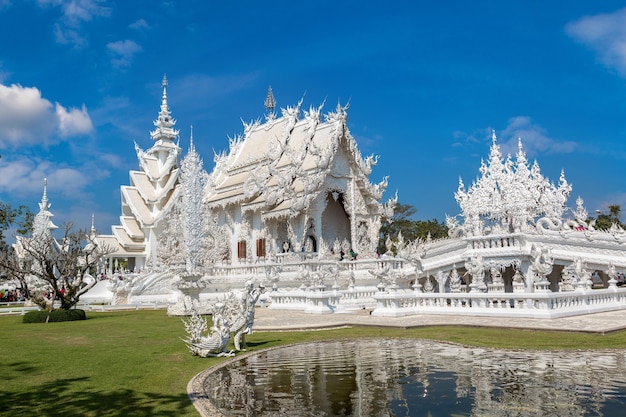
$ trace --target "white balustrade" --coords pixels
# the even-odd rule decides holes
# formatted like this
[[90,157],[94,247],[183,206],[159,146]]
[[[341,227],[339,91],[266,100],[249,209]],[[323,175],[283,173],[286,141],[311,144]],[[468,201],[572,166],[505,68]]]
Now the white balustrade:
[[380,292],[374,295],[378,305],[371,315],[396,317],[420,314],[449,314],[508,317],[551,318],[571,316],[598,312],[620,310],[626,309],[626,290],[603,289],[599,290],[578,291],[563,293],[544,292],[526,293],[427,293],[403,292]]

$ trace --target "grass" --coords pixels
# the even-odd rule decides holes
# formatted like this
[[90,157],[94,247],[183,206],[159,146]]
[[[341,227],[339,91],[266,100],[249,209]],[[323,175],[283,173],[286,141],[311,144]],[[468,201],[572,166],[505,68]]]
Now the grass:
[[[0,415],[80,416],[198,416],[186,395],[186,385],[194,375],[223,359],[193,357],[179,338],[186,336],[180,318],[166,316],[163,310],[101,313],[88,313],[88,320],[82,321],[41,324],[23,324],[21,316],[0,317]],[[406,330],[371,327],[359,327],[320,331],[300,332],[257,332],[247,338],[249,350],[254,351],[269,347],[295,343],[345,338],[382,337],[400,337],[423,338],[454,342],[468,345],[514,349],[585,349],[626,348],[626,330],[605,335],[565,332],[439,326]]]

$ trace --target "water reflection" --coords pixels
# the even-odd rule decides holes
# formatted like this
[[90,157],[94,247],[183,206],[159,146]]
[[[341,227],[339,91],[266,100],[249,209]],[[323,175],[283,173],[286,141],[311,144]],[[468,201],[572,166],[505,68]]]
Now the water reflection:
[[562,416],[606,416],[621,415],[626,404],[625,350],[566,352],[509,351],[480,348],[467,348],[457,345],[412,339],[370,339],[302,344],[270,350],[230,362],[208,375],[204,381],[204,389],[214,405],[228,416],[441,416],[490,416],[494,415],[525,416],[555,415]]

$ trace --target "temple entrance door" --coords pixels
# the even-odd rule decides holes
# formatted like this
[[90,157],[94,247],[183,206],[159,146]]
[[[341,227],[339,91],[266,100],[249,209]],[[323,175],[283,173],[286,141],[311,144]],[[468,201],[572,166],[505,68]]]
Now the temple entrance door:
[[344,200],[343,193],[335,192],[329,192],[327,195],[327,204],[322,214],[322,235],[325,241],[331,247],[336,238],[341,242],[345,239],[350,243],[351,235],[350,220],[344,206]]

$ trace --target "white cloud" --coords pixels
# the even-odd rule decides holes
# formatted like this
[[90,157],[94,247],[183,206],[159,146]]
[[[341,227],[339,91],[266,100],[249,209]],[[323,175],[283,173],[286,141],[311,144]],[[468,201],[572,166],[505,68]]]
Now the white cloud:
[[518,139],[521,138],[524,150],[529,157],[533,157],[541,153],[570,153],[575,151],[578,147],[577,143],[570,141],[560,141],[550,138],[544,128],[534,123],[530,117],[524,116],[517,116],[510,119],[506,128],[500,132],[496,132],[501,149],[504,155],[509,153],[513,155],[517,152]]
[[107,0],[37,0],[39,6],[47,6],[60,8],[62,14],[58,23],[55,24],[54,30],[56,41],[63,44],[71,44],[77,47],[85,47],[88,41],[81,31],[83,23],[91,21],[95,17],[105,17],[110,15],[111,9],[102,5]]
[[73,108],[68,110],[58,103],[54,107],[50,101],[42,97],[40,91],[34,87],[26,87],[16,84],[10,86],[0,85],[0,148],[9,148],[26,147],[38,144],[47,144],[59,139],[56,135],[59,134],[63,138],[75,135],[89,133],[94,129],[84,104],[81,110]]
[[107,49],[113,54],[112,65],[117,68],[124,67],[128,67],[130,64],[134,55],[143,49],[135,42],[131,40],[125,40],[121,41],[112,42],[107,44]]
[[591,48],[597,54],[599,61],[608,67],[617,70],[621,76],[626,77],[626,7],[612,13],[604,14],[600,14],[593,16],[586,16],[574,22],[569,23],[565,29],[567,33],[575,39]]
[[52,111],[52,103],[41,97],[40,91],[33,87],[24,87],[14,84],[8,87],[0,84],[0,148],[26,146],[39,142],[54,130],[55,122],[55,116]]
[[61,136],[66,137],[78,134],[84,134],[89,133],[93,130],[93,126],[84,104],[81,109],[72,108],[68,111],[65,107],[56,102],[56,112],[59,123],[59,129]]
[[42,189],[44,173],[49,163],[41,160],[39,164],[32,160],[26,158],[14,160],[3,156],[0,166],[0,192],[9,194],[13,197],[16,196],[25,197]]
[[150,29],[150,26],[145,19],[141,18],[143,19],[138,19],[138,20],[129,25],[129,28],[136,30],[145,30]]

